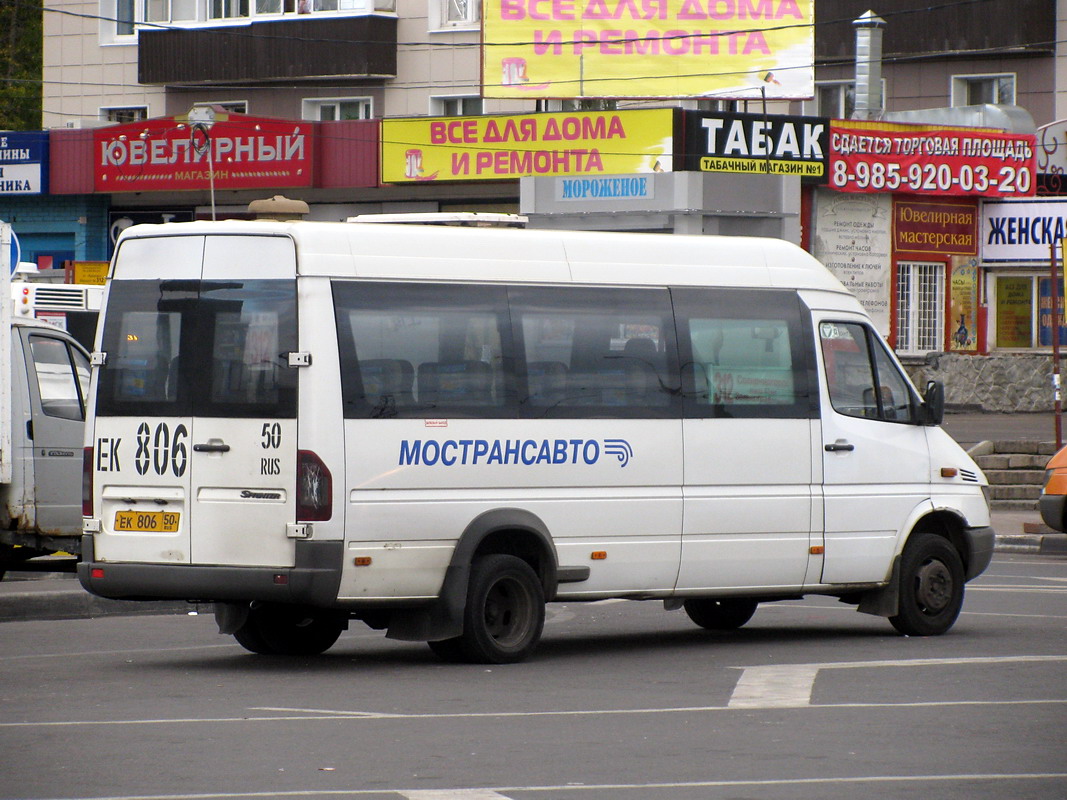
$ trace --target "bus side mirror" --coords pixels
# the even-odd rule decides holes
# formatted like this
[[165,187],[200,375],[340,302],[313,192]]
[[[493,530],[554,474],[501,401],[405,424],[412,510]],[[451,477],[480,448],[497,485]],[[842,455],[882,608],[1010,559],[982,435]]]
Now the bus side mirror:
[[944,385],[939,381],[931,380],[927,382],[924,396],[925,424],[932,426],[941,425],[944,419],[945,401]]

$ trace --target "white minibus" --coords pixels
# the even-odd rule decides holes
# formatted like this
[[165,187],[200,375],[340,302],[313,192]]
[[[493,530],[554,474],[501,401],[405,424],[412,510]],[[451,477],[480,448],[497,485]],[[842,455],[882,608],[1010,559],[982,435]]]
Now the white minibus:
[[130,227],[118,242],[95,348],[84,459],[83,586],[99,596],[132,599],[178,598],[213,603],[219,629],[256,654],[313,654],[327,650],[354,618],[401,640],[425,641],[444,659],[489,663],[520,662],[538,645],[548,601],[657,600],[711,630],[740,628],[762,603],[813,595],[832,595],[913,635],[943,634],[960,614],[965,583],[987,568],[994,543],[982,471],[939,426],[945,401],[939,384],[919,395],[853,296],[813,257],[789,243],[770,239],[403,225],[248,220]]

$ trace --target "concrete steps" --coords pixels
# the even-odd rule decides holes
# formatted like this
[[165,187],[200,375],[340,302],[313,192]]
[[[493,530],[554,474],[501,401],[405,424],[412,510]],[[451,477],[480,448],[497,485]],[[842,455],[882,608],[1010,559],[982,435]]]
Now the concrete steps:
[[1055,443],[1026,440],[998,440],[983,442],[971,449],[971,455],[989,480],[991,493],[991,507],[995,509],[1025,511],[1036,510],[1044,479],[1044,469],[1049,459],[1055,452]]

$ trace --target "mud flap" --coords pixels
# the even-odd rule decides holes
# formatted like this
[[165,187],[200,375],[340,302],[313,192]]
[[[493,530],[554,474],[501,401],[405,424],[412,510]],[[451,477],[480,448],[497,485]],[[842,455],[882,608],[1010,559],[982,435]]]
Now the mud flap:
[[406,641],[437,641],[457,637],[463,633],[463,621],[470,570],[469,564],[451,565],[447,568],[441,592],[437,600],[424,607],[394,611],[391,616],[386,636],[391,639]]
[[889,582],[886,586],[863,594],[857,608],[859,612],[888,618],[896,615],[899,610],[899,584],[900,556],[898,555],[894,560]]
[[250,603],[215,602],[214,607],[214,615],[220,634],[231,635],[244,625],[248,618],[250,607]]

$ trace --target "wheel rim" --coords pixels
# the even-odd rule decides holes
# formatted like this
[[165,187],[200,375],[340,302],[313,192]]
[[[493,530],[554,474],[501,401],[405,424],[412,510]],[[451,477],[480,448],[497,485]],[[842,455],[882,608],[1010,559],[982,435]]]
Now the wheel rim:
[[516,579],[504,577],[495,582],[487,593],[484,606],[484,616],[485,630],[499,646],[511,647],[522,643],[530,630],[533,618],[533,600],[523,584]]
[[931,615],[939,613],[951,604],[954,587],[951,572],[945,564],[938,560],[933,560],[924,564],[917,573],[916,596],[917,602],[924,612]]

